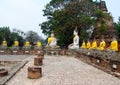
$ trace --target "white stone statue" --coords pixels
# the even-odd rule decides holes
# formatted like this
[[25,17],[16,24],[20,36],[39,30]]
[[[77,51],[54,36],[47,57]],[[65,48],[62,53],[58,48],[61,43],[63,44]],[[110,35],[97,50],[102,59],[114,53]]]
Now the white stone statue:
[[57,45],[57,39],[55,38],[53,33],[50,34],[52,35],[48,38],[48,42],[46,46],[47,47],[55,48]]
[[68,49],[79,49],[79,38],[77,29],[75,29],[73,33],[74,34],[73,43],[68,46]]
[[87,34],[88,32],[88,37],[90,38],[92,36],[94,28],[93,24],[89,29],[86,30]]

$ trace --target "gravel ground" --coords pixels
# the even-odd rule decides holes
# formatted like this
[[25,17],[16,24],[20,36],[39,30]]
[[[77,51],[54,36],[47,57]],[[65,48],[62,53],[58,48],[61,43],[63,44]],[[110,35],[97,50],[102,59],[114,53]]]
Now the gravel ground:
[[81,61],[76,59],[77,58],[71,57],[59,56],[55,57],[53,56],[49,56],[45,55],[44,64],[42,67],[43,75],[41,78],[37,79],[28,79],[27,76],[27,70],[28,66],[33,66],[34,60],[34,56],[25,59],[30,61],[25,65],[25,67],[20,70],[10,81],[8,81],[6,85],[120,85],[120,79],[117,78],[100,70]]

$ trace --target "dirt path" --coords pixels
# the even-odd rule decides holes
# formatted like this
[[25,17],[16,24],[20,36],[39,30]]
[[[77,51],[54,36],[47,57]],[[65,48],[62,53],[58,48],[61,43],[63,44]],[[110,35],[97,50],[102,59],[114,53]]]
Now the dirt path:
[[44,64],[42,67],[43,75],[43,77],[38,79],[28,79],[27,76],[27,70],[28,66],[33,66],[34,64],[33,65],[34,60],[34,56],[26,59],[30,61],[25,65],[25,67],[20,70],[6,85],[120,85],[120,79],[117,78],[100,70],[81,61],[77,60],[77,59],[72,57],[58,56],[59,57],[49,56],[45,55]]

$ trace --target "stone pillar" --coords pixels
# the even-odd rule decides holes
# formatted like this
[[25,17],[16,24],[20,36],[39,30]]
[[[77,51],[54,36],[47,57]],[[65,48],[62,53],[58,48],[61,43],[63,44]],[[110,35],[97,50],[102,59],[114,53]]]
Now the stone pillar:
[[28,67],[28,78],[32,79],[36,79],[42,77],[42,68],[40,67]]
[[39,66],[41,66],[43,64],[42,60],[43,62],[43,58],[39,57],[35,57],[34,60],[34,65]]
[[44,59],[44,51],[42,50],[41,49],[40,53],[37,54],[37,57]]
[[44,52],[45,51],[41,50],[40,51],[38,54],[42,56],[44,56]]

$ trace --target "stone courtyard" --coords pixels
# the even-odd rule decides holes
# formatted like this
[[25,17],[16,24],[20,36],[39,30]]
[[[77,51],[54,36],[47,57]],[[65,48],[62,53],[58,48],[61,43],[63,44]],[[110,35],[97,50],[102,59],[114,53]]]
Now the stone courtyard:
[[42,68],[42,77],[38,79],[29,79],[27,75],[27,68],[34,65],[34,57],[37,57],[34,55],[3,55],[5,56],[0,56],[0,60],[3,60],[4,58],[10,60],[12,59],[17,60],[27,61],[29,62],[15,74],[6,84],[7,85],[119,85],[120,83],[120,79],[98,69],[81,61],[77,59],[72,56],[66,57],[68,56],[57,56],[53,55],[51,56],[45,55],[44,58]]

